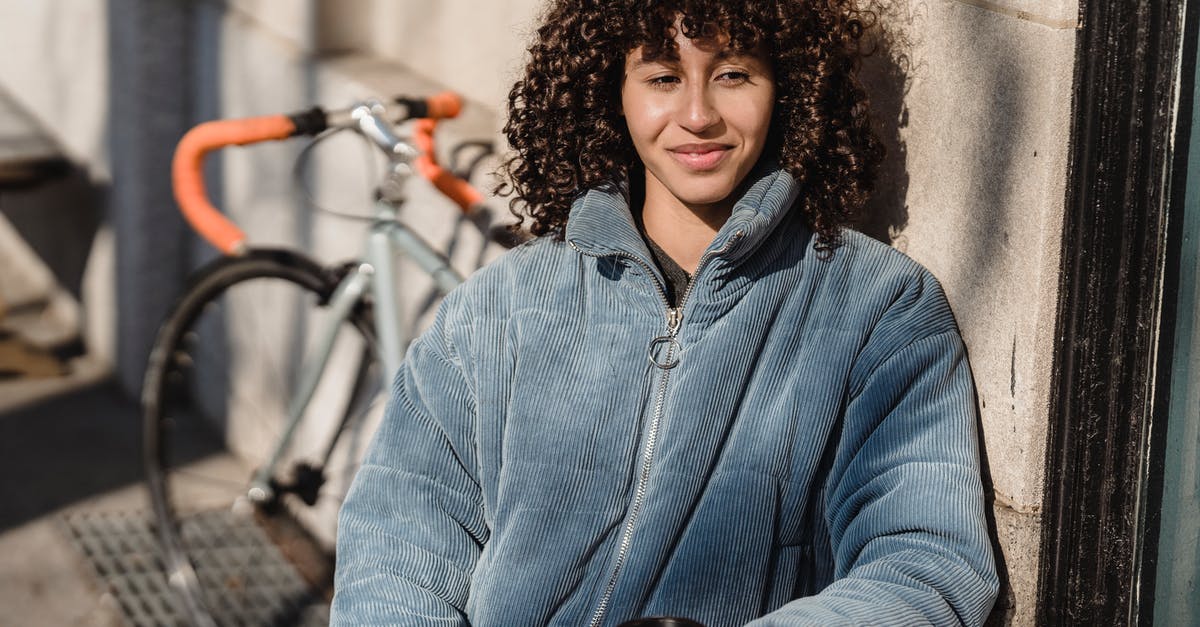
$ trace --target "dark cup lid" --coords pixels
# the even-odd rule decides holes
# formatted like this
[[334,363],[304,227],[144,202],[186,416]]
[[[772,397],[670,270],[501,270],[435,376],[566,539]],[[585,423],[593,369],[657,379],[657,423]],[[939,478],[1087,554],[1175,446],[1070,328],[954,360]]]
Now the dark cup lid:
[[704,627],[704,625],[693,620],[679,617],[647,617],[632,620],[621,623],[618,627]]

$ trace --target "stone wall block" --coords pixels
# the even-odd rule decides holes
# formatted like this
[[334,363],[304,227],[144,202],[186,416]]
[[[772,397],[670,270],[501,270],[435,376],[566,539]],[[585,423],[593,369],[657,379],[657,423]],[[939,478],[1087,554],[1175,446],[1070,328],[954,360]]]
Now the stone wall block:
[[996,492],[1017,511],[1034,514],[1041,505],[1044,447],[1058,281],[1058,255],[1064,203],[1075,31],[1051,28],[961,3],[940,2],[920,5],[890,18],[900,44],[871,61],[867,77],[873,91],[880,93],[880,124],[892,150],[884,170],[884,186],[876,203],[883,221],[868,225],[868,230],[894,244],[930,268],[944,285],[967,344],[978,388],[984,438]]
[[1078,0],[937,0],[938,2],[963,4],[1009,17],[1056,29],[1073,28],[1078,23]]
[[[890,151],[871,216],[863,229],[903,250],[930,269],[945,287],[967,346],[978,391],[986,486],[992,506],[991,523],[1004,585],[990,624],[1030,625],[1034,623],[1046,436],[1057,305],[1059,256],[1065,199],[1075,40],[1074,27],[1052,27],[1001,9],[1020,6],[959,0],[895,4],[883,17],[889,31],[881,51],[868,61],[864,75],[872,100],[872,109]],[[1060,7],[1065,15],[1076,8]]]
[[473,100],[498,105],[503,102],[512,83],[518,76],[525,50],[544,0],[426,0],[399,2],[388,0],[319,0],[320,17],[316,20],[318,44],[322,49],[331,50],[353,47],[405,65],[421,75],[462,93]]
[[105,11],[105,3],[94,0],[0,0],[0,45],[6,54],[0,55],[0,88],[35,118],[73,161],[86,169],[91,179],[103,184],[109,177],[107,135],[109,60],[108,52],[109,16]]

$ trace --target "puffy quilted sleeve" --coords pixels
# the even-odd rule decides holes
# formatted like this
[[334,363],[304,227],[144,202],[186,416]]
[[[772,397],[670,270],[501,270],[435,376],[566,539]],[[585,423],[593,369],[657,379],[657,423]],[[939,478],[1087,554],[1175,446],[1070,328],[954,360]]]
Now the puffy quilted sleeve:
[[447,308],[444,303],[435,325],[412,345],[395,382],[384,417],[344,503],[339,518],[332,625],[466,625],[465,610],[471,576],[488,534],[476,472],[471,426],[476,413],[473,390],[444,338]]
[[862,369],[853,376],[837,453],[825,487],[825,516],[834,558],[835,581],[819,594],[791,602],[751,624],[760,627],[771,625],[980,625],[996,600],[998,581],[986,524],[979,463],[974,387],[962,342],[940,289],[930,276],[925,287],[903,298],[874,331],[860,359]]

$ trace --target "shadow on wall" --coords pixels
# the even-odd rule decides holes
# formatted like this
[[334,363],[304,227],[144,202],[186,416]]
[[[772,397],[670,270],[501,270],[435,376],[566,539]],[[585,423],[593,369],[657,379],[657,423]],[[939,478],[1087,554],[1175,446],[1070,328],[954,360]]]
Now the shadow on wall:
[[[1033,164],[1023,150],[1036,157],[1037,142],[1042,139],[1040,129],[1030,128],[1045,118],[1030,109],[1035,98],[1031,91],[1046,88],[1034,82],[1027,69],[1044,59],[1025,56],[1021,52],[1029,48],[1014,34],[1025,22],[969,6],[957,5],[947,12],[946,28],[956,47],[950,52],[958,57],[951,65],[958,73],[949,74],[959,99],[947,99],[946,107],[955,107],[955,115],[963,118],[962,128],[970,131],[969,141],[956,150],[961,207],[950,207],[963,215],[957,263],[959,302],[985,303],[996,301],[999,286],[1011,284],[1020,267],[1013,264],[1015,252],[1008,243],[1017,227],[1015,210],[1023,201],[1021,190]],[[998,505],[981,421],[978,427],[985,496],[985,508],[1000,576],[1000,593],[987,625],[1008,625],[1014,620],[1017,608],[1007,560],[998,538],[995,512]],[[1002,358],[1009,372],[1008,398],[993,399],[993,412],[1016,413],[1018,339],[1011,339],[1012,354],[990,355],[991,359]],[[979,417],[987,410],[988,400],[981,393],[978,399]],[[994,320],[977,320],[973,323],[995,329]],[[1022,572],[1021,577],[1031,577],[1033,572]]]
[[[954,284],[956,302],[979,304],[996,301],[996,288],[1012,281],[1008,247],[1021,169],[1022,142],[1038,136],[1025,126],[1033,123],[1029,109],[1031,81],[1021,62],[1019,42],[1012,37],[1012,20],[989,11],[958,4],[945,5],[933,10],[921,1],[879,0],[869,3],[879,11],[886,29],[878,39],[874,54],[864,62],[860,78],[868,91],[876,130],[887,148],[877,187],[858,228],[870,236],[905,251],[909,243],[904,232],[909,222],[910,171],[939,189],[920,190],[913,196],[937,201],[939,205],[919,208],[926,220],[946,225],[944,244],[957,254],[946,280]],[[981,419],[977,426],[985,496],[985,513],[1001,580],[1000,594],[987,625],[1007,625],[1014,619],[1015,599],[998,534],[995,493]],[[910,163],[907,139],[911,121],[922,144],[935,149],[924,152],[920,163]],[[1015,409],[1016,370],[1014,339],[1011,394],[1002,410]],[[927,120],[910,120],[910,102],[917,106]],[[989,404],[981,395],[976,402],[980,417]],[[931,55],[935,61],[926,61],[920,55]]]
[[[865,234],[884,243],[893,244],[908,224],[907,196],[909,181],[907,158],[907,147],[901,133],[908,125],[908,109],[905,99],[912,81],[911,44],[903,29],[905,25],[911,26],[911,20],[897,28],[892,26],[896,21],[887,20],[887,30],[876,30],[878,39],[867,44],[871,52],[863,64],[860,74],[860,79],[868,93],[873,125],[887,152],[879,172],[875,190],[856,227]],[[887,7],[878,7],[883,15],[889,15]]]
[[93,183],[86,171],[76,166],[69,167],[53,180],[40,185],[0,190],[0,210],[51,271],[61,286],[77,300],[81,300],[84,271],[93,242],[101,223],[107,189]]

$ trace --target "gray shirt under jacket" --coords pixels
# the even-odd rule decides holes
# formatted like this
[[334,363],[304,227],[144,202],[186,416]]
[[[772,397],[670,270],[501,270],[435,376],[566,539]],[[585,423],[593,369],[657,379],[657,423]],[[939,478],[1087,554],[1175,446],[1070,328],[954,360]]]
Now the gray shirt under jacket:
[[[794,202],[801,188],[785,171],[760,167],[698,267],[680,318],[672,320],[660,293],[663,279],[632,220],[625,188],[589,190],[573,207],[563,241],[545,237],[515,248],[446,297],[431,328],[412,345],[377,434],[341,511],[332,625],[614,626],[637,616],[686,616],[709,626],[981,624],[994,602],[998,580],[984,517],[973,385],[962,343],[942,290],[930,274],[898,251],[850,230],[832,256],[824,259]],[[657,346],[658,366],[647,356]]]
[[673,307],[678,307],[692,276],[685,270],[647,234],[640,210],[634,207],[632,213],[637,227],[659,271],[663,277],[667,298]]

